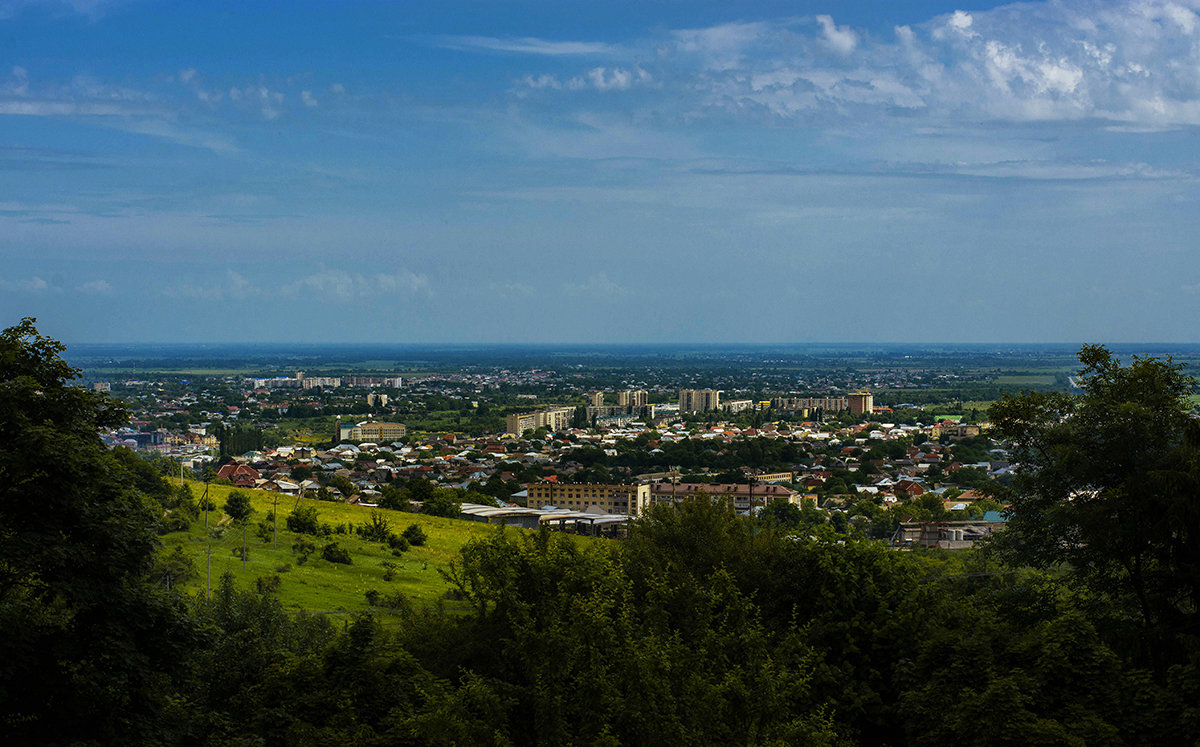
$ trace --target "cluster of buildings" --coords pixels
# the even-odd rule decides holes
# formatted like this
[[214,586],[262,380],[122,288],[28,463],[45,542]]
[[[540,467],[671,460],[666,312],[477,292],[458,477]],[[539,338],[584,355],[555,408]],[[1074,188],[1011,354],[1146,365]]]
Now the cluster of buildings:
[[372,377],[368,376],[308,377],[303,371],[299,371],[292,377],[253,378],[249,381],[255,389],[293,388],[310,389],[315,388],[366,387],[399,388],[403,387],[403,378],[398,376]]

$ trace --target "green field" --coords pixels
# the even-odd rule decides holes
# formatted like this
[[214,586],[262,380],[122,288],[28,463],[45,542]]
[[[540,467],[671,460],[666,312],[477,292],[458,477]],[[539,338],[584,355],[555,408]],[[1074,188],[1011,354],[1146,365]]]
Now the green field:
[[1039,375],[1035,374],[1026,374],[1022,375],[1000,375],[996,376],[996,383],[1002,386],[1009,387],[1019,387],[1050,386],[1055,384],[1056,380],[1056,376],[1052,374]]
[[[446,567],[468,540],[498,531],[497,527],[475,522],[303,499],[303,504],[317,507],[321,523],[350,526],[349,532],[325,537],[306,537],[319,548],[302,565],[292,545],[303,536],[286,530],[285,518],[297,504],[298,499],[262,491],[245,490],[255,510],[246,530],[247,565],[233,553],[242,546],[242,532],[219,510],[234,487],[210,485],[210,495],[218,508],[208,514],[212,529],[211,577],[214,588],[225,571],[233,572],[238,587],[254,589],[258,578],[278,576],[280,580],[278,595],[285,608],[327,613],[349,612],[369,609],[364,594],[372,588],[386,594],[402,591],[417,607],[437,604],[450,587],[438,571]],[[429,537],[425,545],[411,548],[397,558],[386,545],[367,541],[352,532],[354,526],[369,522],[371,510],[377,510],[389,520],[392,530],[399,533],[411,524],[420,525]],[[182,585],[186,591],[203,591],[206,585],[206,537],[203,512],[190,531],[164,535],[164,553],[171,553],[177,545],[194,561],[197,575]],[[276,498],[279,512],[278,548],[273,550],[270,536],[265,540],[256,534],[257,524],[268,515]],[[334,541],[352,553],[353,565],[334,564],[320,557],[320,547]],[[395,562],[394,579],[385,582],[383,561]],[[197,498],[201,497],[204,484],[188,481]],[[448,601],[447,608],[453,609],[457,604]]]

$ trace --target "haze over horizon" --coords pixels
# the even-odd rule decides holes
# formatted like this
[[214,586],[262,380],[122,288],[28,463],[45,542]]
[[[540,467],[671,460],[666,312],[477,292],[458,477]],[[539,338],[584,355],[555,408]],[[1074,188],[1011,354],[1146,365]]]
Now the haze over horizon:
[[0,327],[35,315],[44,334],[71,342],[514,342],[729,343],[1194,342],[1200,291],[1197,128],[1200,120],[1200,0],[1091,0],[962,6],[947,2],[648,2],[612,4],[529,2],[184,3],[129,0],[0,0]]

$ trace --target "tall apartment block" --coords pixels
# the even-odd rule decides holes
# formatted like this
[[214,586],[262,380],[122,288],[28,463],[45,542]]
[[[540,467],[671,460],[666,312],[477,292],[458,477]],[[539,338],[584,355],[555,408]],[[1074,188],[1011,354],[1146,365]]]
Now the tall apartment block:
[[870,414],[873,410],[873,395],[866,389],[848,393],[847,398],[848,406],[851,412],[857,415]]
[[709,389],[697,390],[686,389],[679,392],[679,413],[690,413],[710,411],[719,409],[721,391]]
[[644,407],[648,405],[648,392],[645,390],[623,390],[618,393],[618,406],[626,408],[633,407]]

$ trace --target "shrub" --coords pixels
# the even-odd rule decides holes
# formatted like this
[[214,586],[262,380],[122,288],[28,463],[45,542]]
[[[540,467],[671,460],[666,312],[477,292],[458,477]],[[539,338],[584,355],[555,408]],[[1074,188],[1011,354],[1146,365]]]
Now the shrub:
[[385,594],[373,589],[364,593],[367,601],[370,606],[379,607],[403,614],[410,614],[413,609],[410,601],[401,592],[396,592],[389,594]]
[[326,560],[332,563],[347,564],[352,564],[352,558],[348,550],[341,547],[337,542],[333,542],[326,545],[322,548],[322,557]]
[[294,533],[316,535],[318,532],[318,517],[317,508],[310,506],[298,507],[289,514],[286,519],[287,528]]
[[370,515],[370,521],[356,527],[356,531],[359,536],[368,541],[384,543],[389,543],[395,535],[390,528],[390,524],[386,518],[376,511],[372,511]]
[[384,560],[379,565],[384,569],[383,578],[386,581],[392,581],[395,577],[395,571],[397,567],[397,564],[391,561]]
[[427,539],[427,535],[421,526],[414,524],[410,524],[404,531],[402,536],[407,540],[408,544],[415,546],[420,546],[424,545]]
[[299,555],[297,563],[303,565],[307,560],[309,555],[316,551],[316,547],[314,543],[305,539],[299,539],[291,548]]
[[185,531],[190,528],[191,522],[186,514],[176,509],[162,518],[158,526],[158,535],[181,531]]

